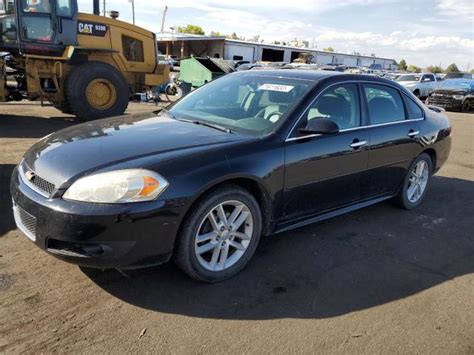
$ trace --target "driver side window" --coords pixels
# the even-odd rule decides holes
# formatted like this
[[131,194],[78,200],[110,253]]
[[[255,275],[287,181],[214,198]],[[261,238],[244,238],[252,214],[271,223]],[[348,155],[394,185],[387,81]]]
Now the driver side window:
[[352,128],[360,126],[360,116],[359,97],[357,87],[355,84],[337,84],[325,90],[311,106],[307,112],[300,127],[305,127],[309,120],[324,118],[332,120],[338,125],[340,130]]

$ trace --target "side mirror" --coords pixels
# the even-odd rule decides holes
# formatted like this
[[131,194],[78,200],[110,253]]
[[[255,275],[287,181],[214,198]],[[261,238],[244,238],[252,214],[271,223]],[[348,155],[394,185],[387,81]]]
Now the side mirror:
[[339,131],[339,126],[333,121],[329,119],[320,117],[316,117],[308,121],[306,127],[298,129],[301,133],[310,134],[337,134]]

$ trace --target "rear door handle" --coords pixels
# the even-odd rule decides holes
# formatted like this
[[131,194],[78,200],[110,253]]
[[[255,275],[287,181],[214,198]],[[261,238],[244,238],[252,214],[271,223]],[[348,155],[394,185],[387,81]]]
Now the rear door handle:
[[407,134],[409,135],[407,136],[412,138],[418,136],[420,133],[420,131],[411,131]]
[[354,141],[351,145],[350,143],[350,147],[354,148],[355,149],[359,148],[366,145],[367,143],[367,141],[363,140],[364,141],[359,141],[358,140]]

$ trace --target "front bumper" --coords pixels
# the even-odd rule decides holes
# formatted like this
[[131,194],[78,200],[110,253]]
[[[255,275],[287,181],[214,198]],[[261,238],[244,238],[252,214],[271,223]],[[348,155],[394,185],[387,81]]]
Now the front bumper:
[[182,206],[169,201],[158,201],[128,204],[97,204],[66,201],[61,198],[48,199],[34,191],[19,178],[18,169],[16,167],[11,178],[10,188],[13,201],[15,220],[19,229],[40,248],[61,259],[82,266],[100,268],[135,268],[153,265],[168,261],[172,253],[182,211]]

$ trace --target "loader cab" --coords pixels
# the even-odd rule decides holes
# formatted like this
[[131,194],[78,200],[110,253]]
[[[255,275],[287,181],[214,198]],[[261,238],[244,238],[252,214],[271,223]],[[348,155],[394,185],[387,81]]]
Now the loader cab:
[[0,49],[25,54],[59,55],[63,52],[65,47],[71,45],[77,45],[77,15],[78,11],[77,0],[0,0],[0,18],[1,30]]

